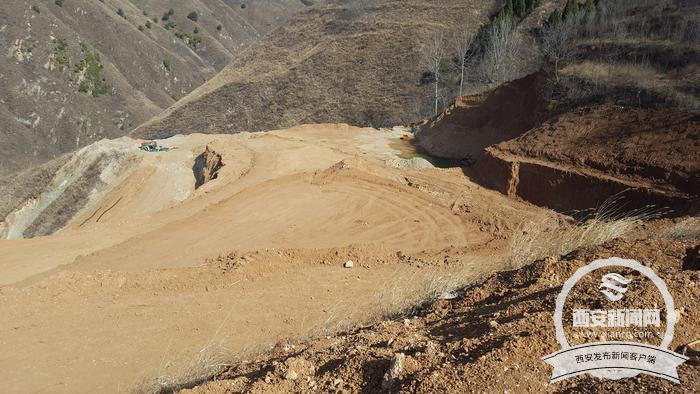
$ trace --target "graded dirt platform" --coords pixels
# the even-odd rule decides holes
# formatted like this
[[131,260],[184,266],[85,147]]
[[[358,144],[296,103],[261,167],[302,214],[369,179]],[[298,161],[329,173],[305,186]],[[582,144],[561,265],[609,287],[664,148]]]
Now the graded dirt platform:
[[[69,189],[87,195],[84,207],[72,216],[65,227],[51,236],[0,241],[0,314],[5,317],[0,323],[0,377],[3,392],[57,392],[124,391],[133,388],[139,379],[174,372],[182,360],[190,360],[200,350],[216,344],[237,357],[265,348],[284,338],[296,338],[369,320],[418,300],[437,281],[453,280],[466,281],[502,267],[483,263],[499,253],[520,221],[552,214],[472,184],[460,169],[404,168],[412,162],[398,157],[388,144],[402,136],[403,130],[360,129],[342,125],[316,125],[256,134],[178,136],[158,142],[172,150],[154,153],[137,150],[139,142],[127,138],[100,142],[75,154],[71,169],[98,151],[103,152],[99,186]],[[36,210],[56,208],[51,192],[14,213],[12,221],[3,224],[5,232],[21,233],[42,215]],[[192,167],[206,147],[220,154],[224,164],[215,178],[196,189]],[[61,187],[80,180],[70,177],[53,181]],[[350,259],[354,268],[342,267]]]

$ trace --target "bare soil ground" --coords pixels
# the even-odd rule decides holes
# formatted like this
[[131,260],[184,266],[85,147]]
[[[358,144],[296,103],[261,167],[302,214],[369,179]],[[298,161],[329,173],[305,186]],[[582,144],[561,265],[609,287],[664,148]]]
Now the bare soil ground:
[[493,90],[477,95],[464,96],[457,99],[454,105],[418,127],[416,144],[433,156],[446,158],[476,160],[486,147],[515,138],[530,129],[539,125],[548,115],[542,95],[542,91],[545,78],[543,74],[536,73],[521,79],[504,84]]
[[544,160],[576,168],[584,168],[617,177],[650,184],[658,188],[687,193],[700,194],[700,161],[692,159],[700,150],[700,115],[672,109],[645,109],[605,105],[593,107],[585,107],[558,116],[514,139],[497,145],[496,149],[508,152],[515,155]]
[[473,175],[486,185],[509,195],[560,211],[588,211],[601,205],[613,195],[619,195],[627,210],[655,208],[670,216],[696,214],[700,209],[698,197],[700,174],[700,164],[694,158],[700,146],[700,129],[697,115],[672,109],[645,109],[604,105],[582,108],[556,116],[518,137],[485,149],[473,170]]
[[[88,187],[88,201],[57,234],[46,237],[0,241],[0,315],[0,345],[3,349],[0,377],[5,392],[49,391],[54,392],[122,391],[133,388],[141,375],[172,374],[183,361],[215,342],[239,357],[286,338],[296,338],[326,330],[331,331],[406,307],[447,282],[469,281],[487,271],[499,269],[498,263],[484,264],[488,257],[501,253],[520,220],[547,217],[552,213],[506,197],[470,182],[459,169],[419,169],[396,167],[398,155],[388,144],[402,135],[402,130],[361,129],[342,125],[315,125],[256,134],[178,136],[159,143],[174,149],[157,154],[137,150],[138,142],[127,138],[95,144],[95,151],[118,151],[110,170],[99,174],[105,186],[93,194]],[[192,165],[207,146],[221,155],[223,163],[216,178],[196,189]],[[90,149],[75,155],[78,162],[85,158]],[[342,267],[349,259],[355,263],[353,268]]]
[[[584,247],[560,258],[550,257],[516,270],[494,274],[483,282],[467,288],[457,299],[441,300],[401,319],[384,321],[338,334],[300,342],[283,342],[264,355],[237,363],[219,375],[217,380],[191,390],[197,393],[250,392],[421,392],[510,392],[514,393],[627,391],[642,392],[700,392],[700,353],[688,350],[684,345],[700,338],[697,287],[700,283],[700,272],[685,266],[700,239],[678,241],[657,239],[639,240],[616,240],[597,247]],[[596,259],[612,256],[634,259],[653,269],[667,284],[679,316],[670,349],[692,357],[678,369],[682,385],[646,375],[614,381],[583,375],[550,385],[551,367],[539,358],[561,349],[555,338],[553,319],[556,297],[563,283],[579,268]],[[650,302],[659,296],[651,283],[642,276],[625,274],[639,282],[627,298]],[[574,288],[571,297],[581,302],[598,303],[597,278],[591,282]],[[390,384],[385,377],[398,353],[404,355],[402,366]],[[582,343],[575,332],[567,332],[570,344]],[[658,345],[662,339],[658,336],[644,341]],[[659,233],[656,226],[652,232],[646,231],[645,238]]]

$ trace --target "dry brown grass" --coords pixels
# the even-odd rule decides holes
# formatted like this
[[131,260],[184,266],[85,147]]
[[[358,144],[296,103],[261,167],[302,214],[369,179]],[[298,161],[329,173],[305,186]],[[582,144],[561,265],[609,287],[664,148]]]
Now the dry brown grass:
[[692,109],[700,108],[700,102],[695,96],[682,92],[679,85],[682,82],[662,77],[657,70],[650,66],[637,63],[608,63],[589,61],[569,65],[561,70],[562,75],[585,80],[591,82],[595,85],[604,87],[608,89],[612,87],[631,87],[635,89],[647,91],[669,98],[681,108]]
[[659,238],[664,239],[680,240],[693,239],[700,239],[700,217],[689,217],[679,222],[664,230],[659,234]]
[[615,195],[605,202],[598,208],[591,218],[581,223],[567,224],[548,216],[537,222],[532,221],[523,223],[520,230],[514,234],[511,243],[509,257],[509,264],[511,268],[517,268],[534,261],[550,256],[558,257],[567,254],[581,246],[598,245],[610,240],[621,237],[644,221],[658,217],[662,212],[652,207],[631,211],[624,211],[623,195]]
[[210,380],[223,371],[235,360],[232,353],[224,346],[222,342],[213,342],[202,348],[192,359],[182,363],[175,363],[170,361],[162,365],[159,371],[153,376],[146,377],[136,384],[133,390],[134,393],[171,393],[196,386]]

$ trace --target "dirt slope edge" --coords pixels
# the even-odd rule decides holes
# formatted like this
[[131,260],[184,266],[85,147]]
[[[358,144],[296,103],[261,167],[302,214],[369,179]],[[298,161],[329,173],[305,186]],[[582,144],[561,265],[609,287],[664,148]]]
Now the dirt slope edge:
[[661,190],[647,184],[620,179],[601,173],[589,170],[569,168],[552,163],[502,152],[496,147],[488,147],[473,168],[483,185],[494,189],[510,197],[518,197],[537,205],[546,207],[562,212],[589,210],[600,206],[607,200],[616,195],[621,195],[625,210],[641,209],[651,206],[664,210],[663,215],[673,217],[697,213],[699,208],[697,198],[685,193]]

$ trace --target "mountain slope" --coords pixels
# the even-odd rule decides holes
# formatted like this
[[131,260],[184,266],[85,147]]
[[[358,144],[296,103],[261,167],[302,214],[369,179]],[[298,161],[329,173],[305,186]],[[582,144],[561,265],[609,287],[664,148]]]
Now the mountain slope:
[[420,83],[424,69],[419,64],[420,47],[428,42],[434,32],[444,32],[446,36],[458,26],[467,26],[476,33],[497,7],[497,1],[465,1],[447,0],[434,2],[381,0],[355,3],[339,1],[325,6],[314,7],[293,17],[282,27],[246,50],[218,75],[191,94],[149,122],[136,129],[132,135],[142,137],[161,137],[180,133],[201,132],[212,133],[267,130],[305,123],[342,122],[354,124],[380,126],[400,124],[420,118],[424,107],[430,103],[430,85]]
[[120,136],[164,109],[214,75],[242,49],[276,27],[295,11],[305,6],[297,0],[275,0],[250,2],[229,0],[142,1],[114,0],[108,2],[85,0],[6,1],[0,11],[0,82],[4,87],[0,93],[0,176],[46,161],[100,139]]

